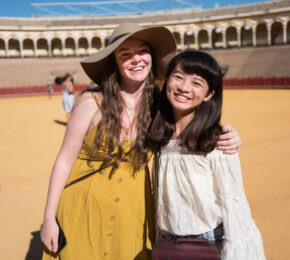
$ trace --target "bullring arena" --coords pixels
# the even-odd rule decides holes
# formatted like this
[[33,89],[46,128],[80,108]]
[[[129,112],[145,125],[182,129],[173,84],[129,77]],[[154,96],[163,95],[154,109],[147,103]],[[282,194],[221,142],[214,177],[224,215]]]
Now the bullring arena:
[[89,84],[89,80],[82,71],[79,62],[86,56],[96,52],[107,45],[107,37],[118,24],[125,22],[136,22],[143,26],[161,25],[169,28],[174,34],[180,51],[189,48],[199,49],[211,53],[219,62],[225,71],[224,86],[223,124],[230,124],[237,128],[242,138],[243,145],[240,151],[244,185],[254,219],[262,234],[267,260],[290,260],[290,249],[288,245],[290,238],[289,220],[290,210],[289,198],[290,138],[290,65],[290,1],[273,1],[269,2],[204,10],[191,11],[187,10],[124,16],[43,18],[0,18],[0,97],[1,129],[0,222],[0,260],[37,260],[41,259],[41,246],[39,234],[42,221],[50,172],[64,134],[65,126],[60,123],[66,120],[61,108],[60,86],[54,85],[55,92],[51,100],[47,96],[47,82],[67,72],[72,73],[75,79],[77,91],[83,89]]

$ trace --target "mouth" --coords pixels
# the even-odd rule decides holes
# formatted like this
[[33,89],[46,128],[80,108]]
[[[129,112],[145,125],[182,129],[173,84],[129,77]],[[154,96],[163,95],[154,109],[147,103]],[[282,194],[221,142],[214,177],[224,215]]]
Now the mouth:
[[179,93],[174,93],[175,99],[180,102],[186,102],[192,99],[190,99],[190,98],[186,96]]
[[144,69],[144,67],[142,66],[139,66],[135,67],[129,70],[132,71],[139,71]]

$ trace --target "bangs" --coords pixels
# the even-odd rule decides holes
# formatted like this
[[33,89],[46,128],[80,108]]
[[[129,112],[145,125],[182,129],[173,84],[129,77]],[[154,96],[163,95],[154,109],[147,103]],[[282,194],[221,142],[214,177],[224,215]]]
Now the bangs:
[[197,51],[187,51],[180,54],[175,57],[169,65],[168,70],[168,77],[174,69],[179,65],[181,70],[185,73],[191,75],[195,74],[202,77],[207,82],[210,89],[211,90],[215,88],[216,83],[219,83],[222,79],[222,71],[219,65],[213,57],[206,53]]

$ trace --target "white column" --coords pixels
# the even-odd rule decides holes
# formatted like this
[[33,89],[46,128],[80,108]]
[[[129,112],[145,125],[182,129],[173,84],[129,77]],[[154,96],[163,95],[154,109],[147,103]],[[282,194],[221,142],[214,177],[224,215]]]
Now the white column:
[[194,34],[194,40],[195,38],[194,42],[195,40],[195,46],[198,51],[199,47],[198,36],[199,32],[197,30]]
[[241,45],[241,27],[237,27],[237,38],[238,46],[240,49]]
[[287,22],[285,23],[284,21],[283,26],[283,43],[286,44],[287,42]]
[[61,41],[62,48],[61,52],[62,50],[62,56],[65,57],[65,41],[63,38]]
[[23,58],[24,57],[23,52],[23,40],[21,40],[19,41],[20,53],[20,57]]
[[213,48],[212,37],[212,30],[208,30],[208,34],[209,44],[209,48],[212,49]]
[[101,38],[101,47],[102,49],[105,48],[105,38]]
[[37,41],[35,40],[33,40],[33,45],[34,53],[34,57],[37,58],[38,57],[37,54]]
[[88,41],[88,47],[87,54],[91,54],[90,53],[92,46],[92,38],[89,38]]
[[253,46],[256,47],[257,43],[256,30],[256,26],[253,26],[252,29],[252,34]]
[[8,46],[8,41],[6,40],[4,40],[5,51],[5,55],[8,59],[9,58],[9,54],[8,49],[9,51]]
[[180,35],[180,44],[183,51],[184,49],[184,32],[181,32]]
[[226,38],[226,31],[224,28],[222,32],[223,44],[223,48],[226,48],[227,47]]
[[46,42],[48,42],[48,53],[49,57],[52,57],[52,44],[51,40]]
[[74,38],[75,42],[75,55],[78,56],[79,56],[79,41],[75,39]]
[[267,35],[268,45],[271,45],[271,24],[267,24]]

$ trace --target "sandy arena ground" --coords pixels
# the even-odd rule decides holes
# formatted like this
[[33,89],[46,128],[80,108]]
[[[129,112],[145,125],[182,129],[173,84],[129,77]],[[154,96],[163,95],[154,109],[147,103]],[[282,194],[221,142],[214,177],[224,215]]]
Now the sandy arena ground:
[[[1,169],[0,180],[0,260],[39,260],[41,256],[41,245],[39,241],[39,232],[42,219],[51,168],[61,143],[65,127],[53,120],[65,121],[65,116],[61,109],[61,96],[56,96],[51,100],[45,97],[0,98],[0,155]],[[290,174],[290,90],[226,90],[224,96],[224,107],[223,122],[234,126],[238,129],[243,141],[243,145],[240,154],[243,171],[244,185],[254,218],[262,233],[267,259],[272,260],[290,260],[290,248],[288,244],[290,239],[289,217],[290,213]]]

